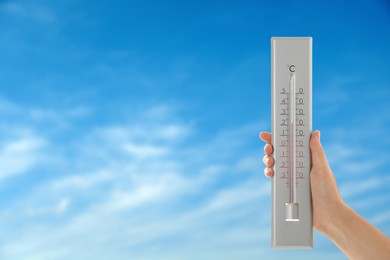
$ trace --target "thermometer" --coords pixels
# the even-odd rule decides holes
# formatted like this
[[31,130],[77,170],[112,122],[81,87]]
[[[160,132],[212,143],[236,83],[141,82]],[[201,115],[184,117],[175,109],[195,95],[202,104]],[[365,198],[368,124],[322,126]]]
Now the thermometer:
[[298,204],[296,201],[296,140],[296,118],[295,114],[296,109],[295,76],[295,72],[292,72],[290,76],[289,89],[289,124],[289,151],[285,154],[289,154],[289,179],[290,199],[288,203],[286,203],[286,221],[299,221],[298,212]]
[[310,183],[310,170],[311,166],[309,142],[310,138],[312,121],[311,115],[312,75],[312,37],[275,37],[271,38],[272,66],[272,132],[273,156],[275,160],[274,169],[274,176],[272,182],[272,248],[312,248],[313,244],[312,225],[312,213]]

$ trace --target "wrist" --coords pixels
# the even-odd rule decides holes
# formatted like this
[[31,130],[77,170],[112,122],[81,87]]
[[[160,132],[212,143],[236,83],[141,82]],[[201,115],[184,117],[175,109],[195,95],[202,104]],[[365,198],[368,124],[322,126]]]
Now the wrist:
[[341,228],[348,222],[350,218],[350,214],[352,209],[342,200],[340,199],[339,201],[335,202],[333,206],[329,215],[328,214],[329,218],[323,223],[322,227],[323,228],[319,231],[329,237],[333,236],[338,235],[342,232]]

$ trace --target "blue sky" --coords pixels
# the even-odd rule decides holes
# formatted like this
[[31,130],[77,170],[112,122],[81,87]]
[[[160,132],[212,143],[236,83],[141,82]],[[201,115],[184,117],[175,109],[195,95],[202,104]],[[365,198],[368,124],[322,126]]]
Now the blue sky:
[[0,259],[282,259],[331,259],[345,259],[342,253],[325,237],[315,231],[315,249],[307,251],[275,251],[270,248],[270,181],[263,176],[262,154],[263,144],[257,137],[260,130],[270,130],[270,36],[313,36],[313,127],[322,131],[321,138],[342,195],[347,203],[388,236],[390,232],[390,161],[390,101],[390,5],[385,1],[341,1],[312,3],[308,1],[135,1],[82,0],[53,1],[1,1],[0,6],[0,200]]

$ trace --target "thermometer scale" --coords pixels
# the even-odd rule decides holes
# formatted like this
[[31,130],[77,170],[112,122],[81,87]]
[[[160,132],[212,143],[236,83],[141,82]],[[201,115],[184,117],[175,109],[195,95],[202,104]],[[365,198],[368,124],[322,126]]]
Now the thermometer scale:
[[272,182],[272,248],[312,248],[313,243],[312,232],[312,213],[310,183],[310,174],[311,164],[309,143],[312,123],[311,113],[312,75],[312,37],[274,37],[271,39],[272,65],[272,132],[273,156],[275,160],[274,169],[274,176]]

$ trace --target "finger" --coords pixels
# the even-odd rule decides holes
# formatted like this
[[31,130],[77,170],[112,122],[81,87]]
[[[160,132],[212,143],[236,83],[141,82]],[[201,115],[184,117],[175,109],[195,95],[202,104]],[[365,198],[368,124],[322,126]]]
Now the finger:
[[273,167],[274,163],[274,161],[273,157],[265,155],[263,158],[263,160],[264,164],[268,167]]
[[266,155],[271,155],[273,152],[273,146],[270,144],[266,144],[264,147],[264,151]]
[[269,144],[271,143],[271,133],[267,132],[261,132],[259,135],[260,139]]
[[312,161],[313,167],[329,167],[328,164],[325,153],[320,142],[320,131],[317,130],[311,135],[310,144],[311,153],[312,157]]
[[273,177],[274,173],[272,168],[265,168],[264,171],[265,176],[270,178]]

